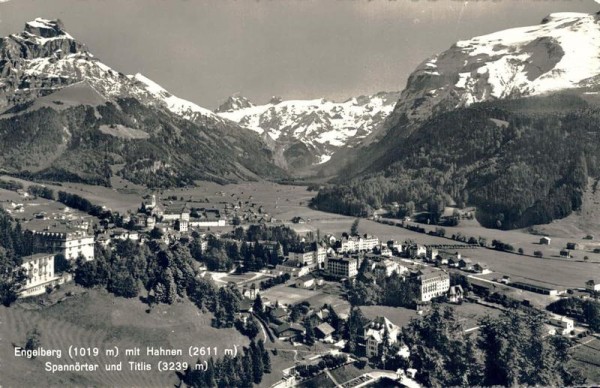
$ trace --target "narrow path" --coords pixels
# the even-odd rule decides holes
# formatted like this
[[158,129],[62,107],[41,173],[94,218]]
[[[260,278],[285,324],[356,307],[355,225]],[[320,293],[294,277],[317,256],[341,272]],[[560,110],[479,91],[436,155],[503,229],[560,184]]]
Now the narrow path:
[[336,387],[340,387],[341,385],[330,372],[329,369],[326,369],[325,372],[330,379],[335,385]]

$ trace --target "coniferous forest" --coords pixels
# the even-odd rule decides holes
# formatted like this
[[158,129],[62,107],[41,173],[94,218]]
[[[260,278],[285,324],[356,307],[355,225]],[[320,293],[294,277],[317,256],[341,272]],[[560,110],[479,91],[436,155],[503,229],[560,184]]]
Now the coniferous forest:
[[400,135],[401,128],[391,129],[389,136],[394,145],[394,151],[375,161],[359,176],[322,188],[312,202],[313,208],[355,216],[366,216],[382,206],[394,202],[402,204],[412,202],[425,211],[450,204],[478,206],[477,217],[485,227],[510,229],[548,222],[563,217],[580,208],[589,177],[596,179],[600,176],[600,161],[597,156],[597,150],[600,145],[600,109],[577,96],[569,95],[556,95],[548,97],[538,97],[521,100],[510,100],[485,103],[435,116],[405,138]]

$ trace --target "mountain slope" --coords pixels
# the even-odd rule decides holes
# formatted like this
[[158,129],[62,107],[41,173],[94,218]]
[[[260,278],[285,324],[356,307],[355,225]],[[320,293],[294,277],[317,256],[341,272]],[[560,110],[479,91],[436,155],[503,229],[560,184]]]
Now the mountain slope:
[[281,165],[290,168],[301,168],[316,164],[326,163],[337,150],[354,147],[375,130],[391,112],[400,94],[382,92],[371,96],[362,96],[339,103],[323,99],[309,100],[294,100],[284,101],[275,97],[266,105],[255,105],[244,97],[232,96],[215,111],[222,116],[273,140],[273,148],[282,155]]
[[48,178],[78,180],[107,184],[111,164],[122,168],[120,173],[136,182],[157,185],[189,184],[196,179],[209,179],[223,181],[282,176],[282,171],[272,164],[272,154],[256,134],[216,115],[210,111],[172,95],[154,82],[141,75],[127,76],[112,69],[101,62],[64,30],[61,22],[39,18],[26,24],[24,32],[1,39],[0,45],[0,134],[3,139],[0,161],[2,168],[9,173],[31,174]]
[[[596,151],[600,145],[600,105],[598,101],[590,102],[577,95],[560,93],[555,95],[482,103],[437,115],[409,135],[396,151],[393,161],[377,173],[367,174],[337,185],[328,186],[320,190],[312,204],[319,209],[353,215],[369,215],[373,210],[394,202],[401,204],[398,215],[403,216],[402,210],[416,205],[417,209],[436,213],[447,205],[473,205],[477,207],[477,219],[486,227],[509,229],[549,222],[554,219],[563,217],[580,208],[588,177],[599,177],[600,163]],[[441,130],[445,136],[438,136]]]
[[575,88],[584,88],[595,85],[600,73],[600,27],[598,15],[578,13],[556,13],[548,16],[538,25],[510,29],[458,42],[445,51],[423,61],[408,78],[407,84],[394,110],[383,125],[377,139],[341,161],[334,160],[331,166],[324,166],[337,173],[344,163],[348,164],[338,175],[351,177],[364,172],[376,172],[402,140],[432,116],[479,102],[539,95]]
[[595,150],[598,146],[598,75],[600,71],[600,28],[597,15],[567,13],[550,15],[538,26],[513,29],[457,43],[445,52],[423,62],[411,76],[394,111],[386,123],[389,128],[378,141],[355,152],[356,159],[343,168],[337,185],[321,190],[313,205],[321,209],[352,214],[365,214],[385,204],[415,202],[420,209],[434,212],[449,203],[478,205],[478,218],[487,227],[516,228],[561,218],[580,208],[588,177],[597,178],[600,171]]
[[425,119],[437,113],[483,101],[536,95],[583,86],[600,74],[600,29],[597,15],[578,13],[554,13],[543,19],[541,24],[534,26],[514,28],[458,42],[449,49],[424,61],[410,76],[391,121],[405,114],[410,122]]

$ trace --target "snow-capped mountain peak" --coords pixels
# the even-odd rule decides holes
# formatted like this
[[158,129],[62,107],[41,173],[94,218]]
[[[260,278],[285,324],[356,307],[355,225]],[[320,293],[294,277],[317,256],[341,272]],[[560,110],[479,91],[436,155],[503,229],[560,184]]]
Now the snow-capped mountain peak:
[[250,100],[245,97],[237,95],[229,96],[228,99],[217,108],[215,112],[229,112],[238,110],[246,108],[253,107],[254,105]]
[[74,39],[64,30],[64,26],[60,20],[52,20],[40,18],[37,18],[34,20],[26,23],[24,31],[29,34],[41,38],[49,39],[56,38],[61,38]]
[[25,24],[24,31],[4,38],[0,41],[0,57],[4,59],[0,64],[0,108],[27,101],[77,83],[84,81],[106,99],[126,97],[133,97],[150,105],[161,106],[187,120],[204,123],[208,121],[221,123],[225,121],[209,110],[173,95],[156,83],[139,73],[133,76],[127,76],[110,68],[92,55],[85,46],[74,39],[65,29],[61,21],[38,18]]
[[135,82],[136,86],[142,87],[146,91],[159,100],[163,102],[170,111],[180,116],[193,121],[197,120],[201,116],[205,118],[209,117],[214,120],[219,121],[223,121],[219,117],[209,110],[201,107],[191,102],[173,95],[156,83],[143,75],[139,73],[132,76],[128,76],[128,78]]
[[590,81],[600,74],[600,25],[597,15],[581,13],[552,13],[535,26],[513,28],[457,42],[447,50],[426,60],[411,74],[397,106],[389,121],[392,125],[403,113],[411,120],[421,121],[433,114],[487,100],[537,95],[589,85]]
[[[223,109],[223,104],[217,111],[219,116],[237,122],[241,125],[275,140],[279,149],[284,153],[293,153],[295,160],[302,153],[302,162],[287,163],[299,167],[327,162],[335,151],[344,147],[353,147],[379,126],[392,110],[399,97],[398,93],[382,92],[372,96],[364,96],[349,99],[343,102],[335,102],[324,99],[304,100],[283,100],[275,96],[265,105],[239,104],[240,108],[234,109],[232,104]],[[240,97],[227,99],[236,103]]]

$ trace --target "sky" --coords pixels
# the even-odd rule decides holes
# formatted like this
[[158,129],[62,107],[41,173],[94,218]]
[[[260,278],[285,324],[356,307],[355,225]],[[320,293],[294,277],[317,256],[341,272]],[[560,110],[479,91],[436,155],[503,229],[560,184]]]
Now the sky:
[[326,98],[341,101],[351,97],[385,91],[399,91],[404,88],[407,78],[417,65],[428,57],[449,48],[455,41],[508,28],[538,24],[547,15],[553,12],[598,12],[600,5],[591,0],[488,0],[470,1],[448,0],[0,0],[0,37],[23,30],[24,23],[37,17],[61,19],[69,33],[86,45],[93,54],[115,70],[128,74],[142,73],[176,95],[213,110],[230,95],[239,94],[256,103],[266,103],[273,95],[288,99]]

